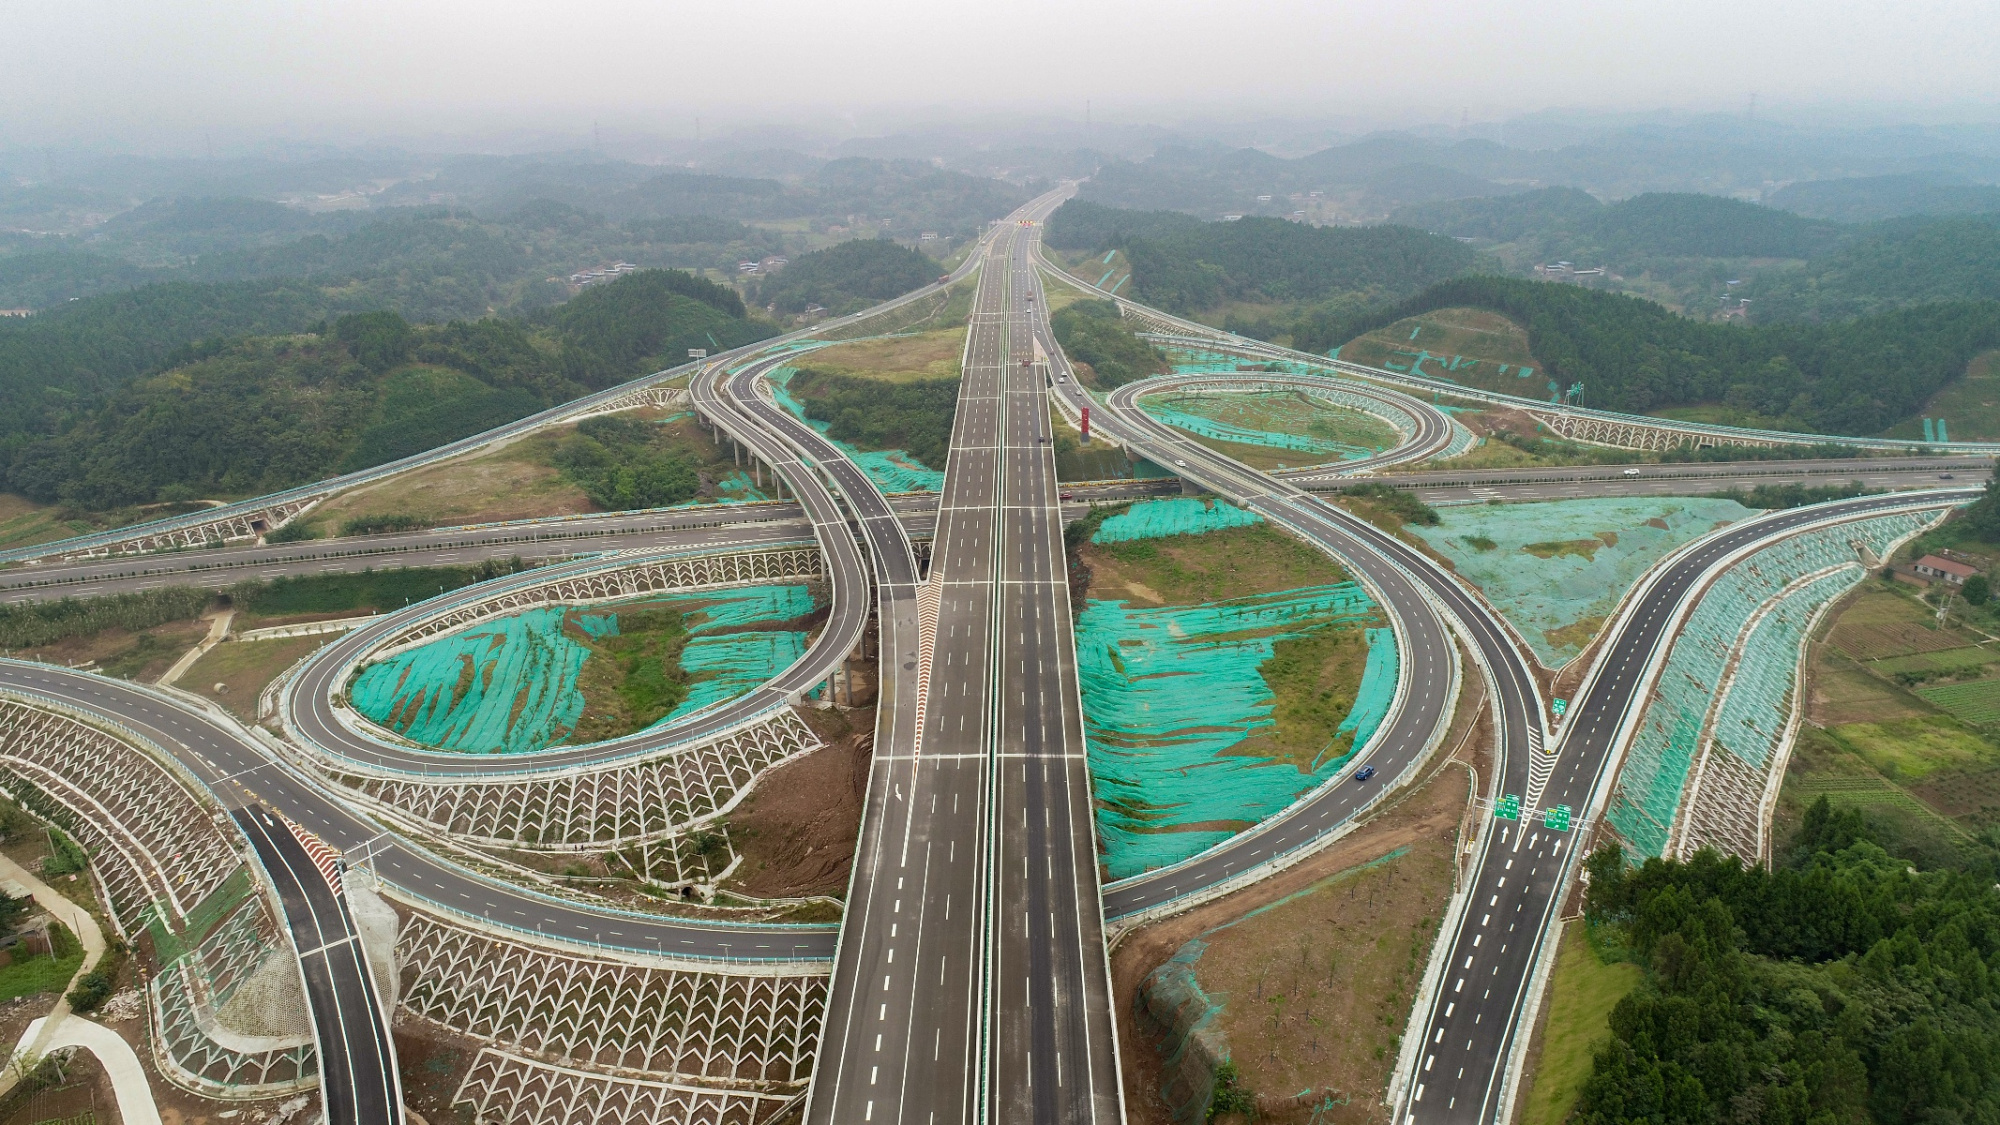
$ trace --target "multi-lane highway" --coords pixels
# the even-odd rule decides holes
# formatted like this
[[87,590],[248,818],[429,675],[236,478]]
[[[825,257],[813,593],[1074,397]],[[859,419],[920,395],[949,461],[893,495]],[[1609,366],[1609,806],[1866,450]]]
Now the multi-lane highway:
[[[1440,938],[1450,944],[1443,977],[1421,1024],[1422,1055],[1393,1120],[1405,1125],[1492,1122],[1516,1077],[1505,1070],[1518,1038],[1529,1033],[1521,1017],[1528,1004],[1532,971],[1546,943],[1556,940],[1559,894],[1577,861],[1574,833],[1543,829],[1527,808],[1519,822],[1501,822],[1487,840],[1466,893],[1467,906],[1457,931]],[[1665,653],[1684,610],[1699,593],[1708,569],[1738,550],[1834,519],[1953,505],[1972,499],[1977,492],[1962,490],[1898,494],[1774,512],[1700,541],[1670,559],[1611,625],[1606,643],[1552,751],[1552,770],[1540,804],[1586,810],[1611,766],[1622,729],[1644,702],[1637,696],[1655,659]],[[1505,777],[1509,792],[1526,793],[1526,777],[1511,767]]]

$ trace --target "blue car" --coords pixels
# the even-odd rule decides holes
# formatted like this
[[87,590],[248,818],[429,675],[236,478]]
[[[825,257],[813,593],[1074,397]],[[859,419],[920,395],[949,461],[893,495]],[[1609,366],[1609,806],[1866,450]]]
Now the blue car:
[[1354,779],[1358,782],[1365,782],[1373,778],[1376,772],[1375,768],[1371,765],[1364,765],[1354,774]]

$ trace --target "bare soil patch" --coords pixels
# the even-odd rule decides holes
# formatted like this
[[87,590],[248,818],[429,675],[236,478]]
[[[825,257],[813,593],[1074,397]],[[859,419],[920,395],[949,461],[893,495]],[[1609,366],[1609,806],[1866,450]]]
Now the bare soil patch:
[[1208,943],[1195,972],[1205,991],[1223,1004],[1218,1024],[1225,1034],[1243,1086],[1257,1096],[1257,1121],[1355,1123],[1382,1120],[1381,1098],[1394,1064],[1397,1041],[1449,895],[1474,769],[1483,785],[1490,764],[1488,720],[1475,693],[1467,692],[1442,755],[1465,740],[1459,755],[1432,766],[1421,784],[1341,841],[1293,868],[1235,894],[1131,933],[1112,952],[1113,1003],[1120,1025],[1128,1117],[1135,1125],[1171,1125],[1158,1033],[1136,1003],[1144,977],[1196,937]]
[[813,711],[808,719],[826,746],[767,773],[729,819],[730,838],[743,860],[728,889],[748,896],[770,898],[822,895],[841,897],[846,893],[872,759],[874,709]]

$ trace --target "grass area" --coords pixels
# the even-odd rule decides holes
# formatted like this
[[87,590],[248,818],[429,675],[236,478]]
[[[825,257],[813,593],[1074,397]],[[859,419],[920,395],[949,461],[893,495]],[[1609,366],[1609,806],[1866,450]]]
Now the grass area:
[[26,996],[48,993],[62,993],[81,966],[84,956],[80,942],[59,922],[50,922],[49,932],[56,955],[21,956],[11,963],[0,967],[0,1002]]
[[805,364],[816,370],[895,382],[907,382],[931,379],[955,379],[960,375],[966,329],[961,326],[926,331],[912,334],[863,339],[815,350],[802,360]]
[[1522,1125],[1563,1125],[1591,1071],[1594,1049],[1609,1034],[1609,1016],[1614,1005],[1641,982],[1642,972],[1636,964],[1608,959],[1594,946],[1588,924],[1579,918],[1565,926],[1547,1001],[1548,1012],[1538,1060],[1521,1119]]
[[1923,435],[1922,417],[1944,419],[1947,430],[1946,437],[1955,441],[2000,441],[2000,351],[1989,351],[1976,356],[1970,363],[1964,376],[1941,389],[1912,418],[1906,419],[1882,432],[1883,437],[1921,440]]
[[240,718],[255,721],[258,696],[275,678],[310,653],[338,638],[338,633],[257,641],[230,641],[216,646],[197,661],[182,677],[178,686],[215,700]]
[[[502,448],[471,455],[345,492],[312,511],[304,524],[316,537],[356,533],[351,530],[398,520],[421,528],[576,514],[603,510],[586,492],[581,483],[559,468],[559,453],[576,432],[575,425],[544,430]],[[660,424],[662,438],[655,444],[693,464],[700,478],[700,499],[727,499],[719,484],[741,474],[728,453],[715,444],[690,415],[648,409],[616,416]]]
[[[1375,417],[1299,391],[1256,393],[1200,393],[1172,392],[1146,396],[1140,405],[1194,437],[1198,442],[1255,468],[1266,470],[1308,466],[1342,459],[1342,451],[1328,447],[1333,444],[1378,451],[1393,447],[1400,438],[1394,427]],[[1204,422],[1214,422],[1213,432],[1206,432]]]
[[1079,431],[1059,415],[1051,410],[1051,428],[1058,481],[1070,482],[1119,479],[1130,479],[1133,475],[1133,464],[1122,449],[1100,441],[1086,447],[1081,443]]
[[[1063,270],[1082,281],[1128,297],[1130,265],[1122,250],[1115,250],[1108,253],[1050,252],[1049,257],[1060,264]],[[1116,288],[1122,283],[1126,288]]]
[[1269,733],[1247,739],[1232,748],[1231,753],[1284,760],[1309,770],[1318,762],[1339,758],[1352,750],[1352,733],[1339,733],[1336,729],[1350,710],[1367,661],[1368,645],[1359,625],[1318,629],[1304,636],[1275,643],[1272,656],[1259,667],[1259,672],[1275,696],[1272,718],[1275,725]]
[[1130,599],[1153,605],[1189,605],[1348,580],[1345,572],[1323,553],[1290,536],[1262,524],[1192,536],[1111,544],[1084,544],[1078,553],[1090,576],[1090,592],[1093,597]]
[[[1548,399],[1548,378],[1529,348],[1526,332],[1511,320],[1493,312],[1468,308],[1449,308],[1405,319],[1359,337],[1342,346],[1338,357],[1352,362],[1436,378],[1478,388],[1539,399]],[[1523,368],[1531,373],[1522,378]]]
[[1064,274],[1054,271],[1043,271],[1044,283],[1044,298],[1047,303],[1047,313],[1052,314],[1080,300],[1093,299],[1089,294],[1067,282]]
[[578,676],[578,688],[585,700],[584,711],[569,741],[580,744],[621,736],[657,723],[688,697],[688,675],[681,669],[680,656],[689,636],[683,622],[684,606],[650,609],[635,607],[618,612],[619,634],[595,638],[565,621],[565,631],[592,649]]
[[97,528],[92,522],[76,519],[66,519],[60,509],[54,506],[39,505],[15,494],[0,492],[0,549],[10,549],[84,534]]
[[1951,770],[1962,773],[1983,772],[2000,765],[2000,749],[1961,722],[1943,714],[1928,714],[1887,722],[1863,722],[1843,724],[1826,731],[1841,747],[1857,755],[1885,777],[1893,781],[1912,783],[1921,781],[1940,770]]

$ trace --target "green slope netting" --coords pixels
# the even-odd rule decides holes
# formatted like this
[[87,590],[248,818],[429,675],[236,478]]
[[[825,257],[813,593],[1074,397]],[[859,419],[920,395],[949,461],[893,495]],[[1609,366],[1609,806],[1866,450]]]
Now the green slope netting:
[[[1116,879],[1182,860],[1281,809],[1339,769],[1347,757],[1318,762],[1311,773],[1286,763],[1228,753],[1242,741],[1272,726],[1273,694],[1258,671],[1280,640],[1373,614],[1375,605],[1359,585],[1351,582],[1187,607],[1135,608],[1122,601],[1089,601],[1077,624],[1079,670],[1094,785],[1102,805],[1097,818],[1109,875]],[[1352,728],[1357,746],[1365,743],[1386,710],[1371,703],[1395,690],[1394,633],[1385,629],[1368,631],[1371,650],[1362,685]],[[1377,647],[1390,649],[1387,658],[1377,658]]]
[[[1730,653],[1741,639],[1744,651],[1713,720],[1712,738],[1753,772],[1761,773],[1778,745],[1786,725],[1799,644],[1806,624],[1818,606],[1845,591],[1864,575],[1852,543],[1863,542],[1879,557],[1886,555],[1889,543],[1927,523],[1928,516],[1899,514],[1846,524],[1789,538],[1734,566],[1716,580],[1689,617],[1671,651],[1622,769],[1604,817],[1628,844],[1632,859],[1661,855],[1667,843],[1708,715],[1728,669]],[[1760,608],[1773,601],[1795,580],[1836,566],[1841,568],[1792,590],[1743,635]]]
[[1226,503],[1189,497],[1171,498],[1136,502],[1127,510],[1104,520],[1092,537],[1092,542],[1101,544],[1189,535],[1261,523],[1261,516]]
[[1218,393],[1174,393],[1146,396],[1139,404],[1153,418],[1196,435],[1218,440],[1309,454],[1318,461],[1351,460],[1376,454],[1396,444],[1399,436],[1393,427],[1371,416],[1297,392],[1261,391]]
[[1555,668],[1577,655],[1626,590],[1664,554],[1714,528],[1750,516],[1755,511],[1729,500],[1663,497],[1591,499],[1444,508],[1439,526],[1410,528],[1453,563],[1459,574],[1479,587],[1493,605],[1516,626],[1544,665]]
[[745,693],[794,662],[805,650],[805,633],[770,629],[769,623],[795,620],[813,611],[812,597],[804,585],[750,587],[644,598],[587,612],[547,606],[488,621],[363,668],[349,693],[355,708],[366,717],[425,746],[471,753],[528,753],[563,742],[582,715],[584,704],[577,678],[591,650],[576,634],[601,638],[619,633],[618,612],[684,606],[683,622],[690,633],[679,662],[690,679],[690,697],[662,723]]
[[575,684],[590,650],[563,630],[566,609],[546,606],[490,621],[365,667],[349,692],[354,705],[362,715],[420,744],[450,750],[511,753],[539,749],[560,741],[581,717],[584,701]]
[[[905,450],[863,452],[844,442],[834,441],[884,492],[939,491],[945,474],[940,470],[934,470],[911,458]],[[768,377],[774,386],[774,399],[801,420],[824,434],[829,427],[828,423],[808,418],[802,405],[789,394],[788,385],[796,370],[788,366],[776,368]]]

